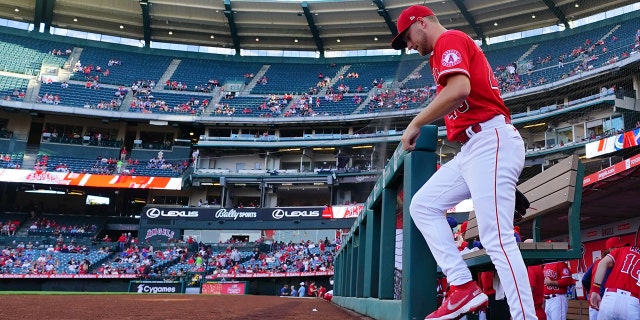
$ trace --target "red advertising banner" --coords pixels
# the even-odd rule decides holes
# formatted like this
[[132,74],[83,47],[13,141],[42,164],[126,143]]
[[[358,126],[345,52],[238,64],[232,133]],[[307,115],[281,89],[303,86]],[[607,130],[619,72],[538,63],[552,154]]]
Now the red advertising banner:
[[240,282],[234,281],[232,282],[207,282],[202,284],[202,294],[221,295],[244,295],[246,291],[246,282]]
[[296,272],[264,273],[253,273],[231,274],[222,274],[210,275],[206,276],[206,279],[210,279],[245,278],[267,278],[290,277],[301,277],[324,276],[330,276],[335,273],[332,271],[318,271],[314,272]]
[[82,173],[52,172],[37,170],[0,169],[0,181],[5,182],[18,182],[55,185],[120,188],[151,189],[159,189],[180,190],[182,185],[182,178],[156,177],[128,175],[101,175]]
[[102,274],[74,274],[76,275],[68,274],[50,274],[52,275],[44,274],[0,274],[0,279],[135,279],[139,278],[139,275],[133,274],[110,274],[106,275]]
[[583,186],[587,186],[597,182],[613,176],[634,167],[640,165],[640,154],[638,154],[614,165],[594,173],[589,175],[584,178],[583,182]]
[[357,218],[361,214],[364,208],[363,204],[355,204],[351,205],[335,205],[330,207],[330,213],[326,212],[329,208],[325,208],[323,211],[322,217],[325,218],[341,219],[344,218]]

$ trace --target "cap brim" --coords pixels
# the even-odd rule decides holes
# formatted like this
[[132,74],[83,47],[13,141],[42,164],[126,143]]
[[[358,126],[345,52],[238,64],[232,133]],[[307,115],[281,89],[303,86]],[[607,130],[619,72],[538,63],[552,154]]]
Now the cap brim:
[[396,50],[400,50],[405,48],[407,47],[407,43],[403,40],[403,35],[404,31],[394,37],[391,44],[392,48]]

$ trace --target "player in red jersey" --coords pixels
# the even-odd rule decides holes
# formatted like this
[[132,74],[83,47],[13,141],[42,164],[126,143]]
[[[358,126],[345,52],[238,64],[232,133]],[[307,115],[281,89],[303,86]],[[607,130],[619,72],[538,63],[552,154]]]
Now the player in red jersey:
[[453,159],[442,166],[413,197],[410,206],[411,217],[425,239],[436,261],[449,281],[451,290],[447,299],[438,310],[427,316],[427,319],[453,319],[486,306],[488,298],[475,283],[452,239],[444,212],[464,199],[473,198],[480,238],[497,271],[506,293],[511,315],[516,320],[532,320],[536,318],[530,286],[528,282],[527,271],[513,234],[513,218],[516,184],[524,164],[524,143],[519,133],[511,124],[510,114],[501,97],[497,81],[483,52],[469,36],[459,31],[448,30],[441,25],[430,8],[416,5],[403,10],[397,21],[398,33],[391,44],[394,49],[413,49],[423,56],[431,54],[429,61],[436,84],[437,94],[430,104],[417,114],[404,131],[401,141],[404,150],[410,151],[414,149],[422,126],[444,117],[448,140],[462,143],[461,150]]
[[[640,248],[625,246],[619,248],[613,249],[608,255],[601,259],[594,275],[590,293],[590,305],[599,310],[598,315],[598,319],[614,320],[636,320],[640,319],[640,305],[639,301],[640,293]],[[600,296],[600,287],[608,268],[612,268],[611,272],[605,284],[605,292],[604,296]]]
[[567,288],[574,283],[571,272],[567,264],[563,261],[556,262],[545,264],[543,268],[544,280],[544,296],[546,301],[545,306],[545,310],[548,320],[565,320],[568,308]]
[[[593,285],[594,276],[597,271],[598,264],[601,259],[597,259],[587,270],[584,274],[581,280],[584,289],[587,293],[587,299],[589,299],[588,294],[591,290],[591,286]],[[610,251],[616,248],[626,246],[628,245],[622,242],[621,237],[615,236],[606,240],[605,247],[604,256],[608,255]],[[601,284],[605,284],[612,269],[607,269],[603,278],[599,285],[597,285],[600,289],[600,295],[604,297],[605,291],[605,287]],[[589,308],[589,320],[598,320],[598,309],[597,309],[590,305]]]
[[533,265],[527,267],[529,280],[532,291],[535,310],[538,320],[545,320],[547,319],[544,307],[544,281],[543,266],[539,265]]

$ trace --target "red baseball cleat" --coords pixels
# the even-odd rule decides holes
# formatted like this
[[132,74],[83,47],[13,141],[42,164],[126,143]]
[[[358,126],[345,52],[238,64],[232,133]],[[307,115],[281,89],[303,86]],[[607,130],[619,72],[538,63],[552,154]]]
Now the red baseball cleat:
[[458,319],[464,315],[478,310],[487,307],[488,303],[488,297],[482,291],[475,282],[470,281],[460,286],[451,286],[448,297],[437,310],[427,316],[425,319]]

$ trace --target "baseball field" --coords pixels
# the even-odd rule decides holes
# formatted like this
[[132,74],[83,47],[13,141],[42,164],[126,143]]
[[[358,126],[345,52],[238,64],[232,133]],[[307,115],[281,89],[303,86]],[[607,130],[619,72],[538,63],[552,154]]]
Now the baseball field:
[[270,296],[232,295],[138,294],[116,294],[37,292],[30,293],[18,292],[9,293],[3,292],[0,296],[3,305],[0,319],[62,319],[71,320],[102,319],[134,320],[155,319],[187,319],[244,320],[258,319],[297,320],[301,319],[312,320],[364,320],[368,318],[344,309],[324,300],[315,298],[290,298]]

